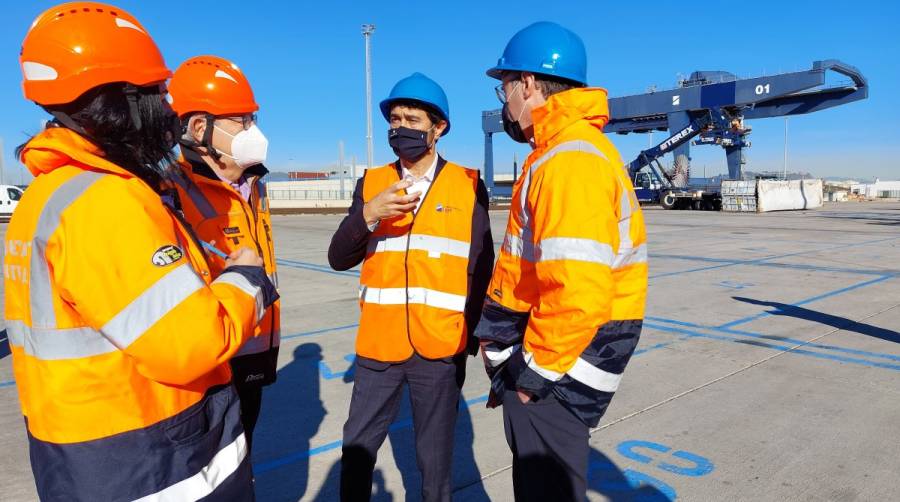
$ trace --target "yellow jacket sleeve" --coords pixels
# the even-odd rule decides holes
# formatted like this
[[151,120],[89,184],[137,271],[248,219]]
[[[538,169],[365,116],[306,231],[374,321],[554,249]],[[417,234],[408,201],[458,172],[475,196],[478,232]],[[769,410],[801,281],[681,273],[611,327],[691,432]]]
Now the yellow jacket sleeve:
[[[100,211],[95,207],[70,207],[48,246],[48,261],[57,264],[53,272],[63,300],[114,345],[134,359],[139,372],[151,380],[178,385],[187,384],[229,360],[252,334],[264,310],[262,285],[249,274],[226,272],[210,284],[203,280],[188,256],[190,243],[179,237],[174,219],[160,203],[147,200],[146,188],[136,186],[137,181],[108,176],[97,183],[107,185],[109,206]],[[135,191],[144,192],[142,200]]]
[[619,245],[617,202],[622,195],[612,164],[593,154],[581,152],[566,152],[555,155],[533,178],[528,204],[532,221],[536,277],[539,291],[539,300],[532,309],[524,337],[524,358],[527,366],[518,378],[518,387],[543,396],[549,389],[550,383],[559,380],[575,363],[577,359],[594,337],[599,327],[609,321],[614,292],[611,267]]

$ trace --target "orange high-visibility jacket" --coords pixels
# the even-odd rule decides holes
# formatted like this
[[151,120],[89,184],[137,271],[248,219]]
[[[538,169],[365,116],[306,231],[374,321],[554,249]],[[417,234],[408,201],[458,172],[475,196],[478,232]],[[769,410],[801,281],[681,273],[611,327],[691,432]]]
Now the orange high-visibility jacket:
[[[466,348],[468,336],[465,314],[469,286],[473,220],[479,176],[477,172],[447,161],[438,171],[417,212],[381,221],[375,231],[369,236],[365,258],[361,271],[359,296],[361,315],[356,345],[357,355],[383,362],[402,362],[417,354],[428,359],[446,358],[460,353]],[[367,202],[401,179],[396,163],[365,171],[362,199]]]
[[543,397],[552,391],[582,419],[595,425],[619,383],[626,364],[637,342],[644,313],[647,283],[647,248],[643,217],[620,155],[602,131],[609,118],[605,89],[585,88],[571,90],[551,96],[543,106],[533,111],[535,146],[514,186],[512,203],[506,233],[488,292],[489,300],[476,335],[489,342],[484,351],[490,367],[512,371],[517,387]]
[[[242,247],[254,248],[265,263],[265,271],[274,285],[278,287],[274,245],[268,200],[265,183],[260,179],[268,172],[262,165],[250,167],[246,173],[251,189],[249,202],[227,183],[219,179],[197,154],[188,149],[183,149],[184,159],[180,164],[183,176],[173,176],[185,218],[199,238],[228,254]],[[276,301],[267,309],[252,338],[245,343],[231,362],[235,385],[252,386],[269,385],[275,381],[277,374],[277,358],[280,341],[280,301]],[[224,268],[224,260],[209,252],[208,258],[211,274],[208,278],[210,282],[221,274]]]
[[235,267],[208,284],[203,278],[211,274],[202,251],[150,187],[126,170],[104,159],[93,144],[66,128],[49,128],[30,140],[21,158],[36,177],[20,202],[6,233],[4,264],[5,319],[22,410],[26,418],[33,470],[40,498],[74,500],[193,499],[212,494],[227,496],[240,479],[249,488],[250,467],[228,361],[254,332],[267,300],[267,279],[259,267]]

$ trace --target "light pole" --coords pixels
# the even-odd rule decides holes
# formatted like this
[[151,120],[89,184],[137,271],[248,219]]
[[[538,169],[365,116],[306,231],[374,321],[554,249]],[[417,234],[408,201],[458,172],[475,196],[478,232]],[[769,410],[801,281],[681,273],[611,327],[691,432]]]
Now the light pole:
[[339,154],[338,167],[340,179],[340,198],[342,201],[345,197],[345,179],[344,158],[344,144],[342,140],[338,142]]
[[372,121],[372,77],[371,58],[370,39],[375,30],[375,24],[365,24],[361,26],[365,42],[366,100],[366,108],[367,130],[366,136],[367,144],[367,168],[373,168],[373,144]]
[[783,178],[787,181],[787,168],[788,160],[787,147],[788,125],[788,118],[789,117],[785,116],[784,125],[784,147],[783,174]]

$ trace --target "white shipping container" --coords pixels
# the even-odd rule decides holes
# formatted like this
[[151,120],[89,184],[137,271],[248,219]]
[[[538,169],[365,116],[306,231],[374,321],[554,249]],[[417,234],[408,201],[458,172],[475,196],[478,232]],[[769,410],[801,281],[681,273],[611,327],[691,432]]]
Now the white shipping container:
[[823,206],[823,183],[821,179],[812,179],[808,180],[759,180],[757,186],[757,196],[758,212],[764,212],[787,210],[801,210],[818,208]]

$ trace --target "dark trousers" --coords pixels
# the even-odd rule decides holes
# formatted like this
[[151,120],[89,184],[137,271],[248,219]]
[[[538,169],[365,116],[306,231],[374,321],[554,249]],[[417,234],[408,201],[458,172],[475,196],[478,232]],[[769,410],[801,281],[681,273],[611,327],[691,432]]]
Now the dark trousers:
[[247,442],[248,450],[252,452],[252,442],[253,432],[260,414],[262,401],[262,386],[248,386],[244,387],[236,387],[240,401],[241,420]]
[[551,393],[547,398],[523,404],[515,391],[506,391],[503,397],[503,413],[506,438],[513,455],[513,480],[515,500],[519,502],[526,501],[552,501],[557,502],[586,500],[588,459],[590,450],[589,441],[589,428],[559,402]]
[[344,426],[341,465],[341,501],[368,501],[371,495],[373,472],[379,448],[383,443],[398,412],[404,384],[408,385],[415,438],[417,464],[422,476],[422,501],[449,501],[451,497],[451,474],[452,452],[460,392],[465,376],[465,355],[449,360],[427,360],[415,355],[410,360],[395,365],[360,359],[356,362],[354,382],[348,419]]

